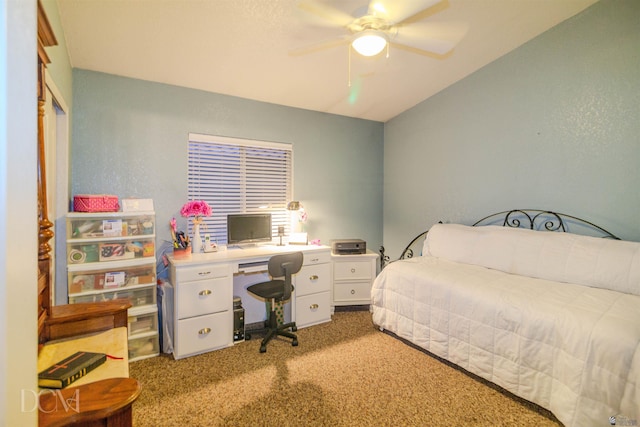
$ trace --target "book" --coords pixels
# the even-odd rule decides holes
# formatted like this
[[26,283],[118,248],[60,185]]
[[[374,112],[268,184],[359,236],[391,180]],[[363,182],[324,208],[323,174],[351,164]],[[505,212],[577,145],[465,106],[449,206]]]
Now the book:
[[80,351],[54,364],[38,374],[38,383],[39,387],[48,388],[64,388],[68,386],[105,362],[106,358],[106,354]]

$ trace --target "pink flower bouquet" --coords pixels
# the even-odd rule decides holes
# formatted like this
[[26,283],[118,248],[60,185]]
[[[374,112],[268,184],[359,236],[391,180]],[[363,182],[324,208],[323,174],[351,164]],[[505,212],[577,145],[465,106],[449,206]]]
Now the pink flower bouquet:
[[184,217],[194,216],[198,220],[200,217],[211,216],[212,212],[211,208],[205,201],[201,200],[194,200],[188,202],[184,204],[179,213]]

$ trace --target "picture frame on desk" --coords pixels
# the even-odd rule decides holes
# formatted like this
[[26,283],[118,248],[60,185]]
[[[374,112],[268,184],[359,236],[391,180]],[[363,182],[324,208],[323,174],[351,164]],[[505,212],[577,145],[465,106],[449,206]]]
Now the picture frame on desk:
[[290,235],[289,242],[290,245],[308,245],[308,236],[306,232],[300,232],[296,233],[293,233]]

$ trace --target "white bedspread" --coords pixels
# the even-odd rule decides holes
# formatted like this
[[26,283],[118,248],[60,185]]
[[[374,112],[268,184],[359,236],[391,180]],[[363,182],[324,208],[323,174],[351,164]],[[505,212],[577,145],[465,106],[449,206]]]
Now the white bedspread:
[[372,307],[374,323],[461,367],[553,412],[567,426],[609,426],[609,417],[617,415],[640,423],[640,296],[590,287],[516,275],[475,265],[471,265],[428,256],[388,264],[375,281],[372,290]]

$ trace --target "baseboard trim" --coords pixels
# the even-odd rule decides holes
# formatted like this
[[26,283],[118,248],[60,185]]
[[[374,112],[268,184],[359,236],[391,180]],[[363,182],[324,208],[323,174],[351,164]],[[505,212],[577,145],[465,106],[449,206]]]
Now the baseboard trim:
[[369,311],[370,309],[370,305],[366,304],[367,305],[355,305],[339,306],[335,306],[334,308],[334,312],[340,312],[361,311]]

